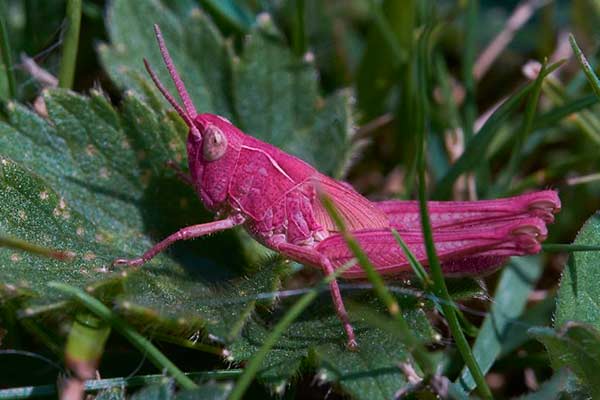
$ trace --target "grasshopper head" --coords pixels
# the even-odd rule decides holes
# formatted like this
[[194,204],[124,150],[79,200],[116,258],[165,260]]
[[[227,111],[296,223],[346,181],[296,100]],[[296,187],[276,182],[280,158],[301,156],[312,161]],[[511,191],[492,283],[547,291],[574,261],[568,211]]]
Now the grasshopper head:
[[189,169],[195,186],[203,202],[209,209],[220,210],[226,206],[229,182],[234,172],[243,137],[243,133],[224,118],[213,114],[198,114],[168,52],[158,25],[154,25],[156,35],[161,53],[164,61],[183,103],[183,107],[177,102],[164,86],[146,60],[143,60],[147,70],[158,89],[186,123],[189,128],[187,147]]

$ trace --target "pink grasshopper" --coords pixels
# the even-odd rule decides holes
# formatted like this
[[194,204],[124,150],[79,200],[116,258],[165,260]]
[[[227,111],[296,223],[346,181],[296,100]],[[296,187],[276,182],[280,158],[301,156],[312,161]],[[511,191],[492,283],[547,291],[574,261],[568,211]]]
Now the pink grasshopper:
[[[260,243],[296,261],[320,268],[327,275],[353,258],[336,226],[319,200],[317,189],[330,197],[351,231],[380,273],[387,276],[396,276],[411,272],[407,259],[391,233],[391,228],[396,228],[419,261],[426,265],[427,261],[421,230],[417,203],[409,201],[395,201],[371,202],[348,185],[324,175],[303,161],[271,145],[245,134],[224,118],[211,114],[198,114],[166,48],[160,29],[155,24],[155,32],[163,59],[183,102],[182,108],[162,84],[146,60],[145,66],[157,87],[189,127],[187,150],[190,175],[179,174],[194,187],[204,205],[222,219],[212,222],[186,227],[171,235],[135,259],[117,259],[114,264],[141,266],[176,241],[195,238],[241,225]],[[540,242],[547,236],[546,224],[554,221],[554,214],[560,210],[560,202],[556,192],[548,190],[505,199],[471,202],[430,202],[429,206],[437,251],[446,275],[475,275],[490,271],[512,255],[534,254],[541,250]],[[329,283],[334,305],[348,338],[348,347],[355,348],[357,344],[336,280]],[[346,279],[364,279],[365,275],[360,265],[353,265],[341,275]]]

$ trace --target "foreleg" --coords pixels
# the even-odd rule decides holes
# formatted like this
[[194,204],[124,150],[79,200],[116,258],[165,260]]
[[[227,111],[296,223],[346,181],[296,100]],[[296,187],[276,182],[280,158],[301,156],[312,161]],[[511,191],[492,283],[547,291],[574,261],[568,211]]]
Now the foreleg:
[[113,265],[140,266],[144,264],[161,252],[177,241],[192,239],[220,231],[232,228],[244,222],[244,218],[238,215],[233,215],[225,219],[208,223],[195,225],[186,227],[172,234],[148,250],[140,257],[132,259],[118,259],[113,262]]
[[[312,265],[321,267],[324,273],[328,276],[334,273],[334,269],[329,259],[315,250],[310,248],[286,243],[282,243],[276,246],[280,252],[300,262],[304,262]],[[353,328],[349,320],[347,312],[345,308],[337,280],[333,279],[329,284],[332,298],[336,312],[342,323],[348,338],[347,347],[353,350],[357,348],[357,344]]]

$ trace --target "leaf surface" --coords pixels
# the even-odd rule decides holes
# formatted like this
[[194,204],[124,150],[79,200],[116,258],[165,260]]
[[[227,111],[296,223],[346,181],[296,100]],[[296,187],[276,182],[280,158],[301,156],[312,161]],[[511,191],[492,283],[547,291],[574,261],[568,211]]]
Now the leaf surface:
[[100,57],[111,78],[119,87],[145,94],[152,107],[163,108],[167,106],[149,80],[143,67],[142,58],[147,58],[171,93],[176,93],[160,56],[152,28],[152,22],[159,25],[174,62],[198,111],[218,114],[226,117],[245,132],[279,147],[307,161],[325,173],[342,175],[358,148],[351,138],[354,126],[351,98],[348,92],[337,92],[324,99],[320,96],[317,71],[313,63],[298,59],[282,42],[272,23],[268,21],[253,28],[244,43],[241,53],[237,55],[204,12],[194,7],[186,16],[172,11],[157,0],[140,3],[121,0],[115,0],[108,13],[110,45],[104,44],[99,47]]
[[[317,370],[317,379],[323,382],[337,382],[344,391],[359,399],[389,399],[408,382],[399,367],[399,363],[407,361],[408,353],[391,320],[379,328],[365,322],[367,315],[378,314],[383,321],[389,320],[371,296],[362,300],[371,307],[360,306],[354,307],[349,303],[349,315],[354,326],[359,348],[356,352],[346,350],[346,341],[341,324],[330,306],[321,306],[329,302],[328,293],[324,293],[302,316],[293,323],[266,358],[258,378],[268,384],[277,392],[281,392],[285,387],[286,383],[296,375],[301,368],[309,366]],[[234,359],[246,359],[253,354],[268,335],[270,322],[254,318],[246,327],[242,336],[230,348]],[[417,307],[415,297],[407,297],[400,300],[406,317],[418,338],[427,342],[432,341],[434,333],[423,311]]]
[[548,328],[534,328],[530,329],[530,334],[544,344],[548,352],[552,366],[556,370],[566,367],[572,370],[578,379],[578,385],[592,395],[591,399],[600,397],[600,389],[597,384],[600,378],[600,334],[597,329],[585,324],[571,322],[566,324],[558,331]]
[[[555,317],[555,327],[559,327],[568,321],[577,321],[586,323],[600,329],[600,282],[598,275],[600,264],[600,252],[590,251],[588,252],[576,252],[572,253],[564,269],[557,300],[557,307]],[[596,213],[587,220],[575,239],[574,244],[579,245],[597,245],[600,241],[600,213]]]
[[[268,265],[252,279],[246,277],[256,274],[249,269],[239,237],[230,232],[200,241],[175,246],[173,251],[161,255],[142,269],[108,271],[110,263],[117,257],[136,256],[151,246],[154,242],[181,227],[209,219],[192,190],[176,180],[163,166],[166,161],[177,157],[183,149],[183,134],[167,115],[156,113],[134,95],[126,96],[118,113],[100,92],[93,92],[89,98],[61,90],[53,90],[44,95],[50,119],[45,120],[23,106],[11,103],[9,107],[9,123],[0,123],[0,230],[5,234],[50,248],[73,252],[73,262],[62,262],[10,250],[0,252],[0,273],[4,286],[28,291],[33,298],[31,305],[50,303],[59,300],[59,295],[46,288],[47,281],[58,281],[82,287],[114,286],[121,309],[159,321],[180,321],[180,335],[189,321],[188,329],[203,326],[217,337],[225,337],[226,327],[238,318],[245,319],[253,306],[255,299],[239,300],[242,293],[246,296],[275,289],[278,282],[277,266]],[[234,305],[224,300],[232,298],[239,299]]]

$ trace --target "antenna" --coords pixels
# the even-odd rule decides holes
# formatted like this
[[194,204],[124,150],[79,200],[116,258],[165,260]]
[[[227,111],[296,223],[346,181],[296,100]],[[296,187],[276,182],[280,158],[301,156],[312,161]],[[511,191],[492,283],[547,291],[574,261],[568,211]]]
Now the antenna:
[[197,116],[197,112],[185,87],[174,65],[164,41],[161,30],[157,24],[154,24],[154,29],[162,57],[172,79],[175,84],[178,93],[184,104],[185,111],[190,118],[193,119]]
[[150,65],[148,61],[144,58],[143,62],[151,78],[156,86],[169,103],[174,107],[177,112],[184,120],[188,126],[193,127],[193,122],[189,115],[185,112],[173,97],[167,90],[159,79],[155,72]]
[[164,86],[146,59],[143,60],[145,67],[154,83],[161,93],[174,108],[188,126],[192,134],[201,138],[201,135],[193,120],[197,115],[195,108],[173,64],[172,60],[164,43],[159,27],[155,23],[154,27],[163,59],[176,86],[179,94],[184,102],[185,111]]

